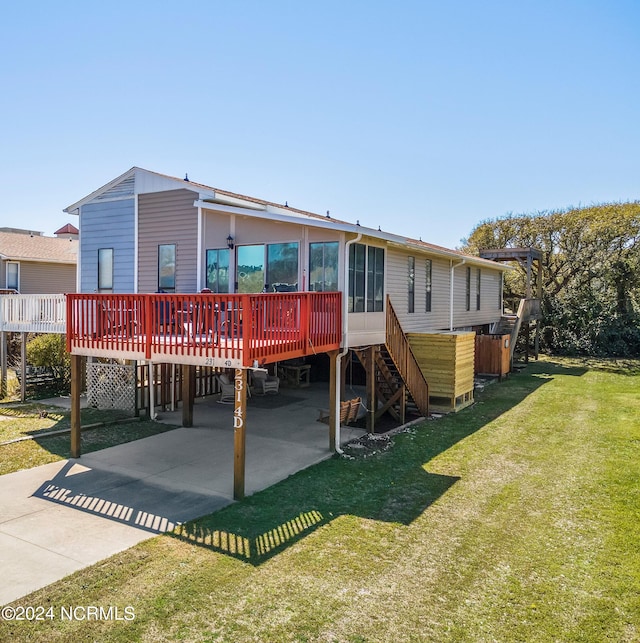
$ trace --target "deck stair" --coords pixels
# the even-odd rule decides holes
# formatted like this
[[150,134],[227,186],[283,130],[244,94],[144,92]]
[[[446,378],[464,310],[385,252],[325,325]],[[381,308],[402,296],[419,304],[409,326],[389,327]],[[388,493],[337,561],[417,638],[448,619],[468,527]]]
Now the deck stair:
[[[387,309],[386,340],[385,344],[365,349],[354,349],[354,352],[367,372],[375,372],[375,395],[378,402],[378,407],[375,415],[376,419],[388,411],[397,421],[404,422],[407,413],[427,416],[429,412],[429,389],[428,384],[413,354],[412,350],[388,297]],[[376,363],[372,369],[371,359]]]
[[523,324],[540,319],[541,315],[540,310],[540,300],[532,298],[524,298],[520,300],[517,315],[504,315],[495,325],[491,330],[492,334],[501,335],[510,334],[510,358],[513,359],[516,342],[521,328]]

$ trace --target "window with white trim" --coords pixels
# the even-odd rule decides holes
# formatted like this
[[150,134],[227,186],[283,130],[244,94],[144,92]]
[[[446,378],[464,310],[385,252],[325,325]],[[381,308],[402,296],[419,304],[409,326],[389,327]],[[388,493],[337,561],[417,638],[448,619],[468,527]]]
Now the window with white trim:
[[366,304],[366,312],[381,312],[384,308],[384,249],[380,247],[370,246],[363,244],[352,244],[349,248],[349,274],[348,312],[364,312]]
[[425,304],[425,312],[431,312],[432,308],[432,260],[427,258],[425,265],[425,293],[426,297]]
[[113,248],[100,248],[98,251],[98,292],[105,293],[113,293]]
[[20,277],[19,262],[7,262],[6,267],[6,289],[13,289],[19,292],[19,275]]

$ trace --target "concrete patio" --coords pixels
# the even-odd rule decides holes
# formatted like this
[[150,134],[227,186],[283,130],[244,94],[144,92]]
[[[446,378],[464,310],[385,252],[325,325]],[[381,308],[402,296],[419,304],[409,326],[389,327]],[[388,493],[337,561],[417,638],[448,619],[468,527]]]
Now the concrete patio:
[[[218,404],[217,396],[197,400],[194,409],[194,425],[88,454],[76,460],[64,460],[32,469],[0,476],[0,562],[4,582],[0,588],[0,604],[6,604],[80,569],[108,557],[156,534],[172,529],[178,524],[218,510],[233,501],[233,405]],[[281,389],[279,395],[249,398],[247,410],[246,494],[252,494],[330,456],[327,425],[316,421],[319,408],[328,408],[327,384],[303,389]],[[180,425],[181,411],[159,412],[159,421]],[[341,443],[361,435],[363,430],[342,428]]]

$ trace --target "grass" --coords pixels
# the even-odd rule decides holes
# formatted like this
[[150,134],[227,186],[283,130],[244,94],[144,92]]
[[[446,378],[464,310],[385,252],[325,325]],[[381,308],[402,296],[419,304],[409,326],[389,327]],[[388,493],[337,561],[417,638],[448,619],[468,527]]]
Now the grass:
[[[45,436],[46,432],[70,429],[70,411],[37,403],[16,404],[0,406],[0,443],[32,435],[34,439],[4,444],[0,444],[0,475],[13,472],[70,457],[70,435],[66,433],[54,436]],[[141,421],[135,418],[126,421],[130,414],[117,411],[104,411],[89,408],[81,410],[81,426],[85,427],[99,422],[106,425],[81,433],[81,447],[83,453],[94,451],[169,430],[175,427],[150,421]]]
[[395,437],[393,448],[363,459],[330,459],[220,512],[183,526],[173,534],[157,537],[17,601],[16,605],[134,607],[134,621],[61,621],[0,623],[0,639],[46,641],[434,641],[443,642],[514,641],[639,641],[640,635],[640,370],[636,361],[627,369],[600,363],[540,361],[502,383],[485,388],[475,406],[436,421],[427,422]]
[[[13,439],[28,436],[34,436],[51,431],[70,429],[70,411],[62,408],[37,403],[13,404],[0,406],[0,444]],[[104,422],[111,422],[132,416],[131,414],[123,411],[101,410],[91,408],[81,409],[81,421],[82,425]]]

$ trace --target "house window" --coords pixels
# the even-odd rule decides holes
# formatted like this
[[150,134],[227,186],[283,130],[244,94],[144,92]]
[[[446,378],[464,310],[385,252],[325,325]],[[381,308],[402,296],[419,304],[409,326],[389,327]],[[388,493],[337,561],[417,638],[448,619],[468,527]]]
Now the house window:
[[368,274],[367,299],[367,312],[379,312],[383,311],[384,273],[384,248],[369,246],[368,251],[367,274]]
[[502,310],[502,297],[504,286],[504,273],[501,272],[499,275],[497,306],[499,310]]
[[319,292],[334,291],[338,291],[338,262],[339,242],[318,242],[309,244],[309,290]]
[[415,309],[415,257],[409,255],[408,260],[408,313],[414,313]]
[[158,246],[158,291],[167,293],[176,291],[176,244],[165,244]]
[[237,269],[238,293],[276,292],[298,291],[298,242],[265,245],[262,244],[239,246],[237,252]]
[[466,312],[470,310],[471,286],[471,268],[467,266],[466,271],[466,289],[465,306]]
[[425,312],[430,313],[431,311],[431,295],[433,268],[433,263],[430,258],[425,261],[424,271],[425,281],[425,301],[424,308]]
[[113,248],[100,248],[98,251],[98,292],[105,293],[109,293],[113,292]]
[[349,249],[349,291],[348,312],[364,312],[365,308],[365,274],[366,246],[362,244],[352,244]]
[[479,268],[477,269],[476,288],[476,310],[481,310],[481,269]]
[[377,312],[383,310],[384,281],[384,249],[372,246],[368,247],[363,244],[352,244],[349,250],[349,289],[348,312],[365,312],[365,303],[367,312]]
[[19,262],[7,262],[6,267],[6,287],[9,289],[13,289],[19,291]]
[[229,249],[208,249],[206,252],[206,287],[215,293],[229,293]]
[[298,290],[298,242],[271,244],[267,246],[267,268],[266,275],[267,279],[266,288],[268,292],[293,292]]

